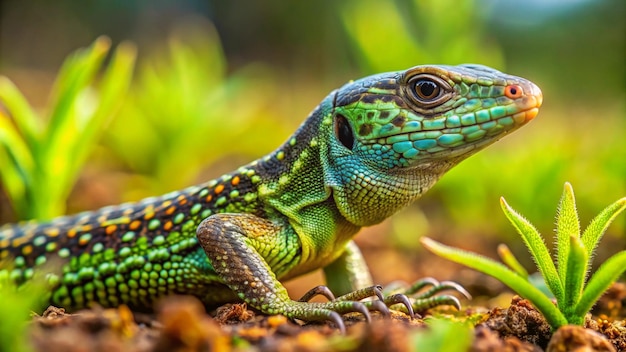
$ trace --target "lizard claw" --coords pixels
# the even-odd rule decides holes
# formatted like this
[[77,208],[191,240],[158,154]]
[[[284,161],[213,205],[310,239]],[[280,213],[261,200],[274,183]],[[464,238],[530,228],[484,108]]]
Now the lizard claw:
[[343,320],[342,315],[349,313],[358,313],[362,314],[367,322],[371,322],[371,318],[367,306],[363,303],[355,301],[339,301],[338,300],[320,303],[314,302],[310,303],[308,302],[292,301],[284,307],[282,314],[293,320],[300,320],[305,322],[322,321],[329,321],[335,324],[342,334],[345,334],[345,324]]
[[365,318],[367,323],[371,323],[371,316],[369,313],[369,311],[365,304],[358,302],[354,302],[353,307],[354,311],[363,314]]
[[471,300],[472,298],[471,294],[467,291],[464,287],[457,283],[452,281],[443,281],[439,284],[442,286],[442,290],[445,289],[451,289],[464,296],[466,299]]
[[458,292],[466,298],[471,300],[471,296],[467,290],[459,284],[455,282],[449,281],[445,281],[439,282],[432,278],[426,278],[417,281],[407,289],[405,293],[408,295],[413,295],[419,291],[423,288],[427,286],[431,286],[431,288],[418,296],[423,297],[431,297],[440,292],[446,290],[452,290]]
[[332,311],[329,313],[328,320],[329,320],[335,324],[335,325],[339,330],[342,335],[346,335],[346,328],[342,318],[340,314],[336,312]]
[[365,302],[367,307],[370,311],[377,311],[379,312],[386,318],[390,317],[391,315],[390,311],[386,303],[380,300],[375,300],[373,301]]
[[301,302],[308,302],[314,297],[318,295],[321,295],[325,297],[330,301],[334,301],[335,297],[331,290],[326,286],[322,285],[319,285],[310,290],[303,295],[298,301]]
[[[361,303],[366,310],[373,311],[377,311],[386,317],[390,316],[390,312],[387,306],[384,302],[384,295],[382,291],[382,286],[378,285],[375,285],[360,289],[341,296],[335,299],[335,302],[350,301],[357,302],[364,299],[369,298],[376,296],[379,300],[374,300],[366,301]],[[366,315],[366,319],[369,323],[370,321],[369,315]]]
[[[471,296],[467,290],[457,283],[450,281],[444,281],[440,282],[431,277],[427,277],[417,281],[409,287],[401,288],[399,284],[395,283],[389,285],[387,291],[395,292],[395,294],[388,295],[385,299],[385,303],[389,306],[400,303],[404,305],[400,310],[412,316],[415,311],[423,311],[430,308],[443,305],[450,305],[460,310],[461,306],[459,299],[451,295],[437,295],[444,290],[452,290],[458,293],[467,299],[471,299]],[[408,307],[406,301],[400,297],[404,296],[410,302]],[[428,287],[424,292],[419,292]]]
[[384,300],[383,300],[387,307],[388,306],[392,306],[396,304],[403,304],[407,311],[407,314],[412,318],[416,317],[415,316],[414,311],[409,297],[404,294],[395,294],[387,296]]

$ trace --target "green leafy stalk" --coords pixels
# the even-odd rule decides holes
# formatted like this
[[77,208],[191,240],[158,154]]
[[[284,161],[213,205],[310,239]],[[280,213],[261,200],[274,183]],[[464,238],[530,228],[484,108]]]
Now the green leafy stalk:
[[7,115],[0,109],[0,161],[3,166],[0,170],[0,179],[4,185],[19,219],[48,219],[64,213],[66,199],[84,162],[90,153],[105,125],[121,104],[129,85],[135,58],[135,48],[127,44],[121,44],[106,68],[100,70],[111,45],[109,38],[102,37],[97,39],[91,47],[77,51],[66,60],[53,86],[47,118],[38,116],[12,82],[4,77],[0,77],[0,102],[6,109]]
[[[561,281],[564,285],[567,281],[568,265],[568,256],[570,252],[570,236],[573,234],[578,237],[580,233],[580,228],[578,216],[576,209],[574,194],[571,184],[566,182],[564,186],[564,190],[557,209],[556,234],[556,243],[557,255],[558,273]],[[569,293],[566,287],[566,294]]]
[[[8,116],[4,115],[2,109],[0,109],[0,164],[4,166],[0,170],[0,178],[5,186],[8,195],[13,204],[16,213],[21,214],[25,214],[29,212],[29,206],[32,200],[32,194],[30,191],[35,183],[34,179],[35,161],[27,144],[20,136],[19,132],[15,130]],[[5,81],[0,76],[0,99],[2,99],[2,93],[10,89],[4,89],[13,86],[11,82]]]
[[544,316],[553,329],[568,324],[582,325],[588,312],[599,298],[620,275],[626,271],[626,251],[620,252],[608,259],[596,272],[585,286],[587,272],[590,267],[593,251],[609,225],[620,212],[626,209],[626,198],[620,199],[605,209],[595,218],[581,237],[579,221],[573,190],[570,184],[566,182],[557,213],[556,249],[558,264],[558,273],[543,239],[533,225],[512,209],[502,197],[501,202],[504,213],[521,235],[548,287],[557,299],[557,306],[553,305],[550,299],[530,283],[526,272],[506,246],[502,245],[497,249],[501,258],[511,269],[488,258],[469,252],[445,246],[427,238],[422,238],[422,244],[429,250],[442,257],[469,267],[494,277],[513,289],[521,296],[529,300]]
[[622,251],[614,255],[604,262],[592,276],[583,291],[580,300],[576,305],[575,314],[579,316],[584,316],[611,285],[614,282],[626,271],[626,251]]
[[80,137],[74,139],[72,147],[67,149],[68,169],[66,172],[68,180],[65,191],[67,196],[75,179],[88,156],[91,149],[90,146],[95,144],[100,133],[111,117],[120,108],[130,84],[136,51],[135,47],[127,43],[122,43],[115,52],[107,69],[102,75],[99,86],[99,98],[97,103],[89,116],[78,116],[77,127]]
[[556,268],[552,260],[549,252],[541,236],[534,226],[518,213],[509,206],[503,198],[501,198],[501,206],[506,216],[518,231],[525,243],[537,265],[539,270],[544,278],[548,287],[557,299],[557,301],[562,300],[564,296],[562,283],[559,278]]
[[515,272],[524,279],[528,279],[528,273],[524,267],[521,264],[510,250],[505,244],[500,244],[497,248],[498,255],[501,259],[509,268]]
[[[28,103],[26,99],[15,85],[8,78],[0,76],[0,100],[5,106],[8,111],[12,112],[11,117],[18,133],[24,137],[27,145],[31,146],[36,145],[41,133],[41,127],[38,123],[38,117]],[[8,119],[8,116],[2,116],[3,119]],[[1,108],[0,115],[3,115]]]
[[569,251],[567,259],[567,267],[564,272],[565,280],[564,282],[565,296],[563,301],[557,301],[559,308],[565,315],[569,323],[580,325],[584,322],[578,319],[583,319],[584,315],[575,315],[576,305],[580,299],[581,295],[587,268],[588,256],[584,246],[577,234],[571,234],[568,247]]
[[600,240],[608,227],[621,212],[626,209],[626,197],[625,197],[618,200],[606,208],[592,220],[581,236],[582,241],[590,257],[591,257]]

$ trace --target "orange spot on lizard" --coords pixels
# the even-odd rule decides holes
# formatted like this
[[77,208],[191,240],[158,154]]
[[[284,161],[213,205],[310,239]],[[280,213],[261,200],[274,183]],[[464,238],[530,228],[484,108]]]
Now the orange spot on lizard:
[[105,228],[105,232],[107,235],[111,235],[112,234],[117,230],[117,226],[115,225],[110,225]]

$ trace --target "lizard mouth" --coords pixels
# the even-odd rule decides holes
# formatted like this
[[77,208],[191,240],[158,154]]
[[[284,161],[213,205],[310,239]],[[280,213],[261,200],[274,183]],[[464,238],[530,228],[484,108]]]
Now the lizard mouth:
[[525,89],[528,92],[525,100],[520,108],[521,109],[520,114],[525,114],[525,123],[530,121],[536,117],[543,102],[543,94],[538,86],[531,82],[527,82]]
[[430,148],[419,148],[434,144],[426,139],[412,142],[418,148],[418,152],[412,160],[408,163],[415,164],[413,160],[417,161],[422,165],[425,160],[457,160],[466,158],[495,142],[531,121],[538,115],[540,107],[542,103],[542,96],[540,90],[538,92],[525,98],[525,100],[522,104],[516,105],[519,111],[513,114],[495,118],[485,122],[479,122],[460,128],[447,128],[438,131],[441,135],[435,139],[437,143]]

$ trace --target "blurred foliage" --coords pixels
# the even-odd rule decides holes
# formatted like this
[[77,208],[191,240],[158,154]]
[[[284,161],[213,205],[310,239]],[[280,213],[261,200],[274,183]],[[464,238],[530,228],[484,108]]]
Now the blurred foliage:
[[270,151],[281,141],[266,137],[274,135],[284,128],[271,109],[273,96],[277,90],[269,71],[258,65],[248,65],[228,75],[226,62],[217,34],[213,28],[205,23],[205,27],[193,24],[180,27],[172,35],[167,48],[149,56],[139,64],[138,75],[132,86],[127,101],[102,142],[132,173],[124,199],[136,199],[179,189],[200,181],[196,178],[203,170],[225,157],[236,155],[251,155],[249,159],[258,157],[258,151]]
[[47,289],[41,277],[35,275],[35,279],[17,287],[14,280],[10,276],[10,271],[7,266],[7,262],[0,262],[0,300],[0,309],[2,312],[2,319],[0,319],[0,351],[25,352],[33,350],[28,343],[26,330],[33,311],[42,308],[43,298]]
[[473,324],[467,322],[463,323],[445,318],[433,318],[425,320],[428,325],[428,330],[423,330],[412,333],[411,338],[411,351],[430,352],[459,351],[465,351],[469,350],[473,340]]
[[116,51],[98,83],[96,83],[97,74],[110,47],[110,41],[102,36],[89,48],[78,50],[66,60],[53,87],[45,118],[39,116],[12,82],[7,77],[0,77],[0,101],[6,110],[0,110],[0,177],[19,219],[47,219],[64,214],[66,201],[77,177],[94,144],[111,116],[118,108],[130,81],[135,55],[134,47],[123,43]]
[[454,64],[469,63],[480,63],[494,67],[502,66],[502,53],[496,42],[490,39],[486,32],[486,23],[478,17],[478,0],[460,1],[451,0],[429,1],[422,0],[408,1],[386,1],[367,0],[365,1],[347,1],[340,7],[342,21],[350,39],[350,43],[358,52],[357,61],[365,72],[377,73],[394,69],[403,69],[422,63]]

